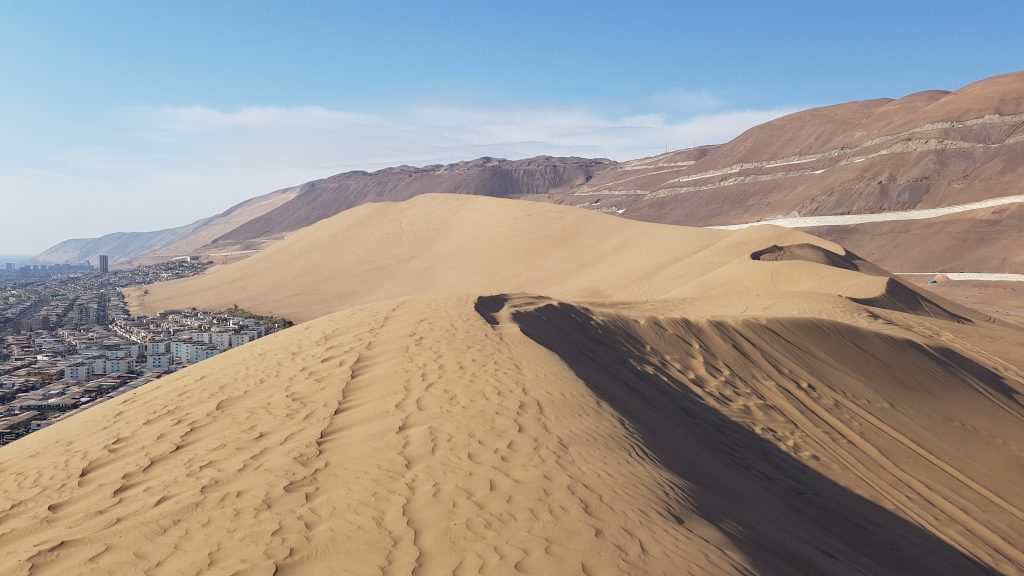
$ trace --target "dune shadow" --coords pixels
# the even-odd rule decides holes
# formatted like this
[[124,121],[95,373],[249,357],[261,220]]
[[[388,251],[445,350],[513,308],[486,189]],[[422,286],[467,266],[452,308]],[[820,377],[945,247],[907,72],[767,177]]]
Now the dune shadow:
[[786,246],[772,245],[749,254],[752,260],[765,262],[804,261],[875,276],[888,278],[884,292],[878,296],[866,298],[849,298],[854,302],[871,307],[888,309],[961,323],[971,323],[972,319],[953,310],[894,277],[890,273],[855,254],[847,250],[841,255],[819,246],[807,243],[800,243]]
[[[512,312],[523,334],[558,355],[590,389],[620,415],[659,462],[680,479],[677,499],[665,513],[683,523],[691,509],[726,533],[760,574],[947,574],[951,575],[998,574],[995,570],[966,555],[929,532],[840,485],[712,407],[686,386],[656,365],[647,344],[620,324],[596,319],[584,309],[562,302]],[[492,315],[498,301],[491,297],[479,307]]]

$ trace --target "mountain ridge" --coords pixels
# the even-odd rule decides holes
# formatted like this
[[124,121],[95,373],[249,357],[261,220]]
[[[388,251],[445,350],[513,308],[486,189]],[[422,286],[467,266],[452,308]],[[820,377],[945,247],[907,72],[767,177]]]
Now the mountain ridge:
[[[186,253],[213,257],[218,262],[247,257],[305,226],[367,202],[407,199],[423,192],[455,192],[512,197],[564,204],[638,220],[694,226],[745,226],[772,219],[834,241],[894,272],[938,274],[956,272],[999,273],[1024,272],[1024,254],[1015,248],[1024,242],[1024,208],[1021,204],[1024,158],[1024,71],[982,79],[954,91],[926,90],[895,99],[882,98],[807,109],[751,128],[732,141],[618,163],[602,160],[542,157],[512,161],[490,158],[417,168],[405,166],[345,173],[290,188],[290,198],[215,229],[209,225],[173,244],[134,258],[131,263],[144,263]],[[1015,287],[983,288],[973,293],[949,286],[947,294],[984,305],[996,313],[1018,314],[1024,291],[1014,297]],[[854,223],[815,227],[816,217],[845,216]],[[918,215],[959,206],[965,209],[921,220]],[[893,216],[876,222],[872,215]],[[984,206],[997,199],[1002,205]]]

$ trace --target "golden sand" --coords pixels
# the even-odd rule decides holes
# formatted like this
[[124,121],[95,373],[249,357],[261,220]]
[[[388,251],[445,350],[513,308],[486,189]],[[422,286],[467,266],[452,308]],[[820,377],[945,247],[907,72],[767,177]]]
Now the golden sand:
[[833,244],[790,230],[705,231],[635,222],[564,207],[486,198],[428,195],[405,203],[362,206],[305,229],[250,259],[135,294],[136,309],[241,306],[306,322],[157,381],[0,449],[0,574],[665,574],[1015,574],[1024,571],[1024,404],[1024,332],[912,290]]

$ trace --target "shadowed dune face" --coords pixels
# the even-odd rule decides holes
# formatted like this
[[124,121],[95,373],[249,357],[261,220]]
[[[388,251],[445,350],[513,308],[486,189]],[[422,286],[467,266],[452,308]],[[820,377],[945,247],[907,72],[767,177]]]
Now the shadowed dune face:
[[801,260],[854,271],[858,271],[872,273],[876,270],[862,270],[857,261],[856,257],[847,253],[842,255],[812,244],[803,244],[784,246],[774,245],[751,253],[751,260],[766,261]]
[[[953,451],[934,439],[950,426],[940,415],[927,415],[928,427],[910,427],[910,435],[889,446],[872,436],[908,416],[894,414],[936,395],[971,398],[1011,436],[1021,431],[1022,405],[1002,378],[947,348],[932,349],[910,341],[831,322],[778,319],[762,323],[697,322],[603,314],[565,303],[550,303],[514,312],[512,316],[525,335],[556,353],[594,393],[615,409],[658,461],[679,478],[679,507],[691,502],[696,513],[718,526],[752,562],[758,574],[845,574],[878,573],[965,574],[1020,570],[1021,550],[987,528],[995,518],[969,519],[976,506],[993,506],[1002,519],[1013,523],[1016,543],[1024,533],[1020,509],[986,493],[964,490],[961,473],[952,466],[940,477],[918,476],[932,466],[933,450],[967,474],[975,473],[971,453]],[[814,447],[833,434],[844,438],[841,445]],[[917,498],[912,505],[898,493],[909,487]],[[846,486],[818,472],[832,469]],[[907,369],[886,375],[885,369],[899,365]],[[822,378],[822,368],[831,364],[830,377]],[[833,466],[851,466],[837,475]],[[950,532],[936,526],[959,526]],[[907,517],[931,527],[931,532]]]
[[954,312],[949,309],[954,307],[960,309],[961,307],[948,303],[945,307],[934,299],[923,295],[908,285],[894,278],[889,278],[886,283],[885,291],[880,296],[865,298],[853,298],[852,301],[869,306],[904,311],[915,314],[928,316],[949,321],[962,322],[971,322],[968,318]]
[[848,251],[839,254],[814,244],[803,243],[794,245],[782,246],[775,245],[753,252],[750,256],[752,260],[768,262],[791,261],[803,261],[887,278],[883,292],[875,296],[864,298],[851,298],[852,301],[869,306],[928,316],[961,323],[970,322],[968,315],[988,321],[993,321],[989,316],[965,310],[962,306],[924,295],[905,283],[891,276],[884,270]]

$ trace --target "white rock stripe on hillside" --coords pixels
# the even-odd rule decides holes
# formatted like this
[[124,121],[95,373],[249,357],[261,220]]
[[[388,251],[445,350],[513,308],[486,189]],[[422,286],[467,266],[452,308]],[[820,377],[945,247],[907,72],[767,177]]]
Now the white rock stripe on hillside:
[[719,226],[710,226],[709,228],[729,230],[736,230],[758,225],[763,225],[767,224],[790,228],[802,228],[823,226],[851,225],[878,222],[929,219],[957,213],[1011,204],[1024,203],[1024,194],[1000,197],[969,203],[936,208],[863,214],[792,217],[773,219],[747,223]]
[[942,276],[954,281],[968,281],[972,280],[979,281],[1007,281],[1024,282],[1024,274],[1004,273],[961,273],[916,272],[912,273],[896,273],[897,275],[906,276],[924,275],[925,276]]

